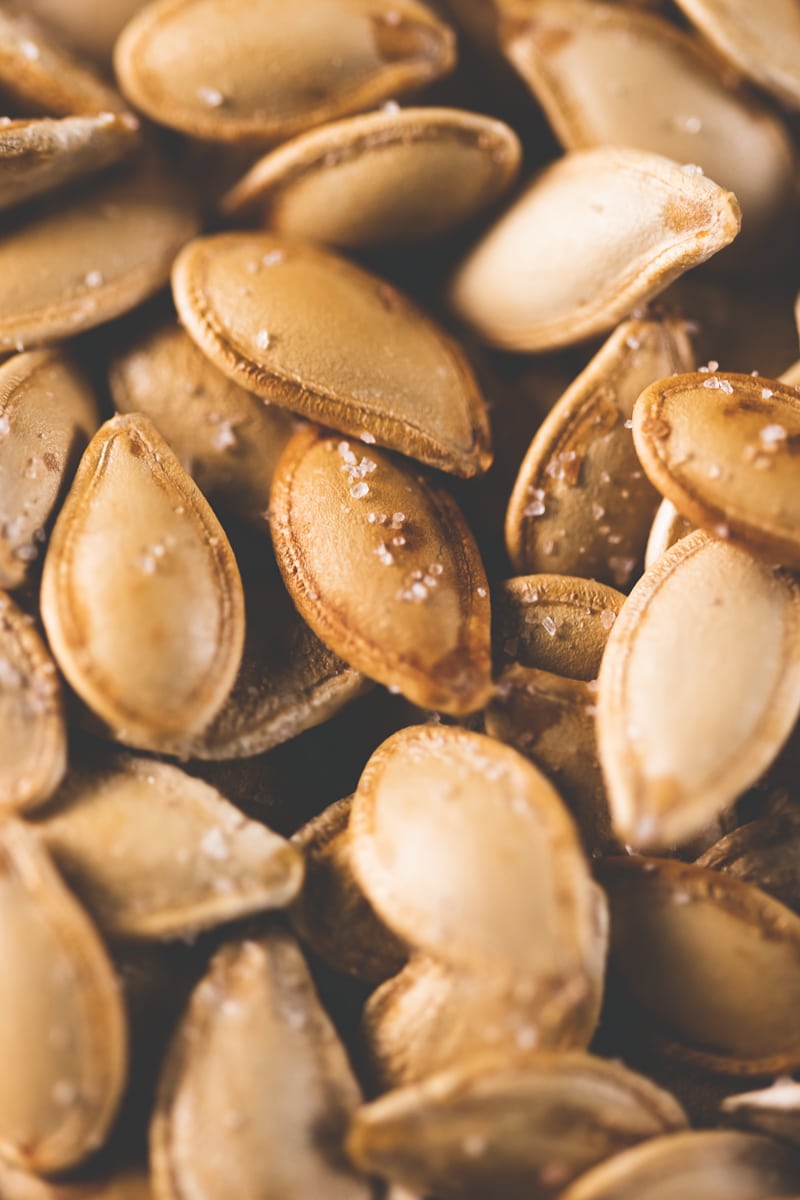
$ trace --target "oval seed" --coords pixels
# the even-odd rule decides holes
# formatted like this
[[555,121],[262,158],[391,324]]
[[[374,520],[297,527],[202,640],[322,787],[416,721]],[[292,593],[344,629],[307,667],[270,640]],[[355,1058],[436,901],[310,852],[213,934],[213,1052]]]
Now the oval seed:
[[697,865],[711,869],[720,870],[757,886],[795,911],[800,911],[800,811],[789,810],[764,817],[740,826],[726,834],[698,858]]
[[149,5],[127,25],[115,47],[114,60],[120,84],[131,103],[155,120],[197,137],[225,141],[278,142],[306,129],[425,84],[450,70],[455,62],[454,38],[450,30],[415,0],[306,0],[297,10],[279,0],[163,0]]
[[353,797],[347,797],[330,806],[303,826],[291,840],[304,855],[306,867],[305,885],[289,914],[294,930],[317,956],[337,971],[352,975],[366,983],[380,983],[402,969],[408,957],[407,948],[379,919],[366,898],[352,870],[348,825]]
[[350,820],[352,867],[366,895],[384,921],[404,940],[454,966],[483,971],[490,965],[504,975],[511,971],[516,978],[571,977],[593,939],[594,904],[592,885],[574,825],[555,790],[539,772],[519,754],[489,738],[457,727],[411,726],[388,738],[372,755],[358,784]]
[[625,601],[625,596],[611,587],[578,577],[543,574],[513,578],[502,583],[495,594],[495,625],[497,641],[505,659],[574,679],[588,681],[596,679],[610,631]]
[[592,1169],[561,1194],[560,1200],[662,1200],[666,1197],[678,1197],[682,1200],[762,1200],[766,1197],[795,1197],[797,1192],[800,1156],[796,1150],[764,1137],[746,1133],[704,1130],[679,1133],[652,1139],[626,1150]]
[[624,145],[667,156],[676,162],[694,165],[737,197],[745,218],[743,244],[776,254],[775,230],[788,230],[793,203],[794,154],[789,136],[771,109],[724,78],[718,59],[665,17],[626,5],[609,5],[590,0],[539,0],[528,18],[523,6],[505,38],[506,52],[545,109],[561,143],[570,151],[601,145]]
[[197,216],[183,186],[175,178],[147,170],[116,176],[66,201],[58,198],[22,225],[6,230],[0,238],[0,276],[5,283],[0,293],[0,348],[16,349],[70,337],[127,312],[162,287],[168,279],[171,263],[180,246],[197,232]]
[[156,325],[115,357],[110,368],[111,395],[117,411],[124,413],[141,412],[148,416],[211,502],[220,504],[245,519],[263,522],[269,503],[269,490],[276,463],[296,424],[289,413],[265,403],[233,383],[202,354],[176,320],[171,320]]
[[554,783],[576,821],[586,850],[591,855],[622,850],[612,831],[604,783],[598,758],[595,726],[596,688],[591,684],[516,664],[505,669],[500,675],[496,693],[485,710],[485,732],[509,745],[530,759]]
[[451,302],[456,313],[492,345],[512,350],[541,351],[569,345],[614,327],[635,306],[655,296],[686,270],[706,260],[733,240],[741,224],[736,198],[707,179],[663,157],[628,148],[606,147],[569,153],[544,170],[472,250],[459,267],[451,288]]
[[634,442],[644,470],[660,492],[671,500],[683,515],[706,530],[737,539],[772,561],[800,568],[800,489],[797,484],[800,461],[800,397],[793,387],[755,376],[712,372],[684,375],[660,381],[645,389],[636,404],[633,420]]
[[328,251],[261,233],[229,233],[194,240],[177,259],[173,273],[174,300],[186,329],[209,358],[235,382],[269,400],[349,434],[397,450],[455,474],[470,476],[486,469],[491,462],[488,421],[482,398],[463,352],[392,286]]
[[685,1127],[687,1117],[671,1095],[618,1063],[576,1052],[539,1054],[510,1064],[490,1057],[473,1060],[412,1086],[391,1092],[357,1110],[347,1141],[349,1154],[362,1170],[441,1197],[517,1200],[552,1195],[582,1171],[634,1143]]
[[744,0],[678,0],[678,4],[707,40],[744,75],[771,92],[790,109],[800,108],[800,71],[797,66],[800,55],[800,14],[793,0],[770,0],[769,4],[753,5]]
[[137,120],[130,114],[102,113],[96,116],[70,116],[59,120],[43,119],[14,120],[0,126],[0,210],[10,208],[40,194],[55,190],[120,160],[135,148],[139,139]]
[[106,765],[72,769],[51,804],[38,817],[36,829],[60,871],[107,934],[135,938],[181,938],[264,909],[285,907],[295,897],[303,881],[302,858],[288,842],[257,822],[250,821],[213,788],[172,766],[150,760],[118,756]]
[[670,500],[662,499],[654,517],[647,543],[644,566],[647,571],[674,545],[684,537],[694,531],[695,527],[692,523],[682,516]]
[[790,1078],[780,1077],[769,1087],[723,1098],[720,1110],[733,1124],[756,1132],[763,1133],[800,1147],[800,1084]]
[[49,526],[82,453],[99,424],[96,400],[88,379],[68,360],[51,350],[23,353],[0,365],[0,585],[11,590],[27,583],[44,548]]
[[280,460],[272,488],[271,523],[276,555],[289,593],[302,616],[324,643],[363,674],[400,691],[416,704],[456,715],[481,709],[490,693],[490,619],[487,581],[471,533],[450,496],[414,471],[411,465],[378,450],[328,436],[310,428],[295,435]]
[[65,772],[67,757],[66,728],[60,683],[53,660],[29,617],[20,610],[5,593],[0,592],[0,811],[26,810],[40,804],[54,792]]
[[81,0],[81,4],[75,4],[74,0],[26,0],[26,10],[39,19],[69,46],[74,47],[76,51],[106,68],[110,65],[113,47],[118,36],[135,11],[143,7],[149,0]]
[[230,943],[217,953],[204,980],[199,984],[174,1037],[163,1069],[151,1132],[151,1171],[158,1200],[210,1200],[224,1196],[276,1198],[295,1200],[324,1197],[328,1200],[370,1200],[371,1188],[347,1167],[342,1144],[348,1121],[360,1102],[359,1090],[342,1045],[319,1002],[302,955],[289,935],[276,930],[263,939]]
[[504,123],[479,114],[444,108],[412,108],[395,112],[381,111],[333,122],[299,136],[259,161],[222,201],[222,212],[230,218],[257,217],[259,224],[285,235],[350,247],[412,242],[441,236],[488,208],[512,184],[520,163],[521,148],[516,134]]
[[768,1075],[798,1068],[800,1056],[800,918],[764,892],[729,875],[670,859],[608,858],[597,864],[600,881],[608,893],[611,910],[611,962],[625,989],[674,1055],[721,1074]]
[[774,571],[738,548],[699,532],[682,539],[647,572],[633,590],[610,635],[598,682],[598,745],[615,829],[622,841],[640,848],[670,847],[699,833],[765,771],[788,736],[800,712],[800,587],[786,572]]
[[18,822],[7,821],[0,828],[0,970],[3,997],[0,1044],[4,1068],[0,1076],[0,1146],[7,1159],[31,1171],[47,1173],[73,1166],[102,1143],[116,1110],[126,1076],[126,1027],[117,982],[105,951],[92,925],[60,880],[35,835]]
[[506,515],[506,541],[512,564],[519,573],[555,571],[567,575],[584,576],[625,588],[641,571],[650,526],[660,496],[645,475],[637,457],[630,426],[635,401],[646,386],[656,380],[694,367],[693,357],[684,322],[635,320],[622,323],[549,413],[533,438],[517,477]]
[[57,661],[75,691],[113,731],[116,739],[153,749],[184,736],[188,742],[215,717],[231,689],[240,664],[244,639],[244,602],[238,569],[226,536],[203,497],[146,416],[116,417],[101,427],[87,449],[56,524],[47,553],[42,582],[42,617]]

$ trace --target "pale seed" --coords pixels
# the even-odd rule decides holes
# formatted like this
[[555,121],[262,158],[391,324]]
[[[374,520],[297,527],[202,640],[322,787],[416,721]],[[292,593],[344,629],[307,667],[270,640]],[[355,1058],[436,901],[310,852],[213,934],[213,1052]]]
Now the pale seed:
[[42,583],[42,616],[56,659],[71,685],[119,740],[153,749],[185,736],[187,743],[214,718],[232,688],[241,660],[244,637],[244,601],[238,569],[225,534],[198,489],[145,416],[118,416],[102,426],[89,445],[58,519],[47,552]]
[[83,452],[99,423],[96,400],[88,379],[68,360],[51,349],[14,356],[0,367],[0,585],[11,590],[28,582],[43,551],[51,523]]
[[662,499],[654,517],[647,543],[644,566],[647,571],[674,545],[684,537],[694,531],[695,527],[692,523],[682,516],[670,500]]
[[549,413],[535,435],[521,467],[509,503],[506,520],[506,540],[513,567],[521,574],[540,571],[589,577],[620,588],[626,588],[641,572],[650,525],[660,497],[645,475],[637,457],[630,428],[635,400],[649,383],[695,366],[685,322],[636,320],[622,323]]
[[711,372],[676,376],[648,386],[635,405],[633,431],[637,453],[650,480],[689,520],[713,533],[721,530],[771,561],[800,568],[800,489],[797,484],[800,461],[800,395],[791,387],[757,376]]
[[773,570],[736,547],[698,532],[679,541],[647,572],[633,590],[611,632],[599,676],[598,742],[614,827],[622,841],[639,848],[670,847],[700,832],[764,772],[780,751],[800,712],[800,589],[788,573]]
[[290,844],[258,822],[249,821],[215,789],[175,767],[147,759],[118,756],[103,765],[73,768],[50,805],[39,815],[35,827],[60,871],[107,935],[132,938],[181,938],[264,909],[284,907],[295,898],[303,882],[302,858]]
[[19,609],[5,593],[0,592],[0,811],[26,810],[41,804],[55,791],[65,771],[67,758],[66,728],[60,683],[53,660],[30,618]]
[[568,345],[612,328],[636,306],[658,294],[673,280],[729,244],[738,233],[741,214],[735,197],[709,180],[663,157],[628,148],[609,147],[569,153],[544,170],[467,256],[459,268],[451,287],[451,302],[457,314],[493,345],[513,350],[540,351]]
[[412,108],[395,112],[380,111],[327,124],[286,143],[258,162],[222,201],[221,209],[227,217],[250,217],[281,234],[347,247],[413,242],[441,236],[488,208],[512,184],[520,163],[521,148],[515,133],[502,122],[457,109]]
[[76,1164],[100,1145],[116,1112],[126,1075],[126,1028],[117,982],[105,951],[92,925],[60,880],[35,835],[18,822],[9,820],[0,825],[0,969],[3,999],[0,1041],[3,1069],[0,1073],[0,1147],[8,1160],[32,1171],[50,1173]]
[[229,233],[195,240],[178,257],[172,275],[176,305],[187,331],[213,362],[235,382],[268,400],[356,437],[365,432],[378,443],[459,475],[470,476],[486,469],[491,462],[488,422],[484,403],[463,352],[396,289],[331,252],[264,233]]
[[163,1070],[151,1132],[151,1167],[157,1200],[178,1200],[190,1195],[198,1200],[226,1196],[261,1197],[265,1200],[308,1200],[311,1196],[333,1200],[370,1200],[371,1188],[354,1175],[345,1160],[342,1144],[349,1120],[361,1099],[343,1047],[319,1002],[302,955],[289,935],[276,930],[263,939],[230,943],[217,953],[204,980],[199,984],[174,1037]]
[[454,38],[450,30],[417,0],[305,0],[298,8],[277,0],[163,0],[150,4],[127,25],[115,47],[114,60],[120,84],[130,102],[153,119],[199,138],[267,144],[281,141],[305,129],[420,86],[451,70],[455,61]]
[[298,433],[282,455],[273,483],[270,518],[276,555],[288,589],[301,614],[324,643],[363,674],[400,691],[421,706],[461,715],[481,708],[490,694],[490,624],[488,587],[478,552],[466,523],[449,494],[413,470],[410,464],[369,446],[324,435],[312,428]]

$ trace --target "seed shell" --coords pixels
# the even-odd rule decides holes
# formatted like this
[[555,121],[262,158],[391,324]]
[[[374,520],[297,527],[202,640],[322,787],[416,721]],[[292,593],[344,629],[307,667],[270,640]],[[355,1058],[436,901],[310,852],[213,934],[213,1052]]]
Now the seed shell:
[[654,517],[645,552],[645,570],[649,570],[669,549],[684,537],[694,531],[695,527],[692,523],[682,516],[670,500],[662,499]]
[[232,380],[268,400],[356,437],[361,436],[457,475],[470,476],[486,469],[491,462],[488,422],[484,403],[463,352],[396,289],[327,250],[263,233],[230,233],[196,239],[178,256],[173,272],[173,292],[181,320],[200,348]]
[[697,865],[711,869],[720,870],[757,886],[796,912],[800,912],[800,810],[790,809],[743,824],[727,833],[698,858]]
[[472,535],[450,495],[402,461],[370,446],[365,448],[310,428],[299,433],[289,443],[278,465],[272,488],[271,525],[276,555],[288,590],[298,610],[321,640],[362,674],[400,691],[416,704],[458,715],[482,708],[490,693],[490,620],[487,582]]

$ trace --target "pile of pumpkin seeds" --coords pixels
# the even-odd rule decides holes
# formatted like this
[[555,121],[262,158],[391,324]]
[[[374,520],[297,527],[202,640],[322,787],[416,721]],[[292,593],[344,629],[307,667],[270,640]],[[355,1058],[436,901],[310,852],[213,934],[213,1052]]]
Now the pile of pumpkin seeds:
[[800,862],[800,372],[796,341],[800,5],[789,0],[24,0],[0,6],[0,960],[0,1200],[766,1200],[800,1193]]

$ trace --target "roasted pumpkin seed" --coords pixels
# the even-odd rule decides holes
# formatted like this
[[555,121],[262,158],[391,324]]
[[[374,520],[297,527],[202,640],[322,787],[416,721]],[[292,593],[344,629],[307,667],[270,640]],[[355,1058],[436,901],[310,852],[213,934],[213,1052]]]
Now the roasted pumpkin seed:
[[127,1168],[109,1172],[107,1176],[98,1178],[96,1170],[82,1180],[49,1182],[36,1175],[14,1168],[0,1161],[0,1192],[5,1200],[153,1200],[148,1174],[145,1169]]
[[754,884],[795,911],[800,912],[800,810],[789,810],[746,823],[728,832],[698,858],[697,864],[707,868],[721,870],[747,882]]
[[269,400],[353,436],[391,448],[458,475],[472,476],[490,465],[488,422],[482,397],[463,353],[396,289],[331,252],[264,233],[231,233],[194,240],[177,258],[173,271],[173,290],[178,311],[188,332],[211,360],[235,382]]
[[670,500],[662,499],[654,517],[646,548],[644,566],[647,571],[675,544],[694,530],[695,526],[681,515]]
[[110,65],[112,50],[117,37],[134,13],[149,0],[81,0],[76,5],[75,0],[26,0],[25,9],[41,21],[66,44],[104,67]]
[[227,538],[203,497],[146,416],[117,416],[102,426],[87,449],[55,527],[45,559],[41,600],[43,621],[57,661],[75,691],[112,730],[116,740],[153,749],[184,736],[188,744],[217,714],[233,685],[241,660],[244,637],[244,605],[240,576]]
[[800,1146],[800,1084],[790,1078],[780,1077],[768,1088],[725,1097],[721,1105],[721,1112],[735,1124],[756,1132],[760,1132]]

